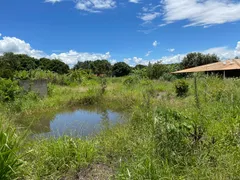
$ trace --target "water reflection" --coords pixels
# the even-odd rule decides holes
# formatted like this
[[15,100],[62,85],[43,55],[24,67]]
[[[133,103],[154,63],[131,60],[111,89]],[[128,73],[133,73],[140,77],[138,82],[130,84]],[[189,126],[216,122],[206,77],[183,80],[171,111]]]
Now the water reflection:
[[[66,135],[81,137],[90,136],[88,135],[93,135],[104,129],[108,129],[117,123],[122,122],[123,118],[123,114],[115,112],[105,109],[101,109],[94,107],[84,107],[84,110],[82,107],[81,109],[73,108],[59,112],[49,113],[45,114],[35,115],[34,122],[30,128],[34,135],[34,136],[55,137]],[[31,116],[27,118],[32,119]],[[24,123],[29,122],[28,120]]]

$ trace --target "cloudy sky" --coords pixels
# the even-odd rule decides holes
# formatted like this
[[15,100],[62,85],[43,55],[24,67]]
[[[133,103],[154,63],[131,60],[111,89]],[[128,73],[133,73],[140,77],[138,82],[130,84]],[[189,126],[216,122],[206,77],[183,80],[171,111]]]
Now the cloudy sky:
[[190,52],[215,53],[222,59],[233,58],[240,55],[240,0],[2,0],[0,7],[0,55],[5,52],[24,53],[37,58],[43,57],[58,58],[71,66],[78,61],[102,59],[107,59],[114,63],[120,61],[124,61],[131,65],[161,61],[164,63],[171,63],[180,62],[185,55]]

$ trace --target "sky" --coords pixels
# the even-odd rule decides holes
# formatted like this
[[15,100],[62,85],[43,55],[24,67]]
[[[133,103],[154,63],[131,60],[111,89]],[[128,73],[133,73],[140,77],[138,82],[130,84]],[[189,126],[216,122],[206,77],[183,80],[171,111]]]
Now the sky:
[[192,52],[213,53],[219,56],[222,60],[233,58],[240,55],[240,0],[0,0],[0,55],[6,52],[13,52],[17,54],[27,54],[36,58],[47,57],[53,59],[60,59],[71,67],[79,61],[103,59],[107,59],[113,64],[120,61],[124,61],[130,65],[142,64],[146,65],[150,62],[154,63],[159,61],[167,64],[180,62],[186,54]]

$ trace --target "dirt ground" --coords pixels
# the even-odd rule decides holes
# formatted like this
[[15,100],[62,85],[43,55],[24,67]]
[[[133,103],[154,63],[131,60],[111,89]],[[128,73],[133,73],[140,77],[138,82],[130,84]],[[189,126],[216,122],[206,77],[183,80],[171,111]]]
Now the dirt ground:
[[81,170],[77,175],[77,180],[105,180],[114,179],[114,172],[112,168],[104,164],[98,163],[99,164],[94,164],[90,165],[86,168]]

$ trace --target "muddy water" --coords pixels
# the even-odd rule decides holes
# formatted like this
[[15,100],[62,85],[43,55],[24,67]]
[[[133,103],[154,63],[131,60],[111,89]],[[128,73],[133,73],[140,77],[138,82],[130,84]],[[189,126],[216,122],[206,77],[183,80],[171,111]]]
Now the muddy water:
[[84,137],[96,134],[105,129],[110,128],[116,124],[124,122],[124,117],[123,113],[115,112],[111,110],[107,109],[103,109],[96,107],[86,107],[78,108],[74,107],[76,108],[66,109],[61,111],[38,114],[31,117],[25,117],[24,123],[21,124],[29,124],[31,121],[32,125],[29,128],[33,134],[34,137],[59,137],[65,135],[77,137]]

